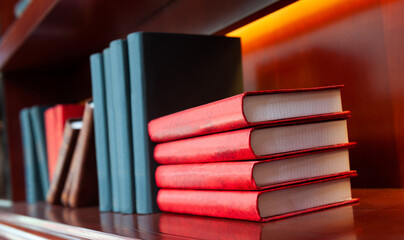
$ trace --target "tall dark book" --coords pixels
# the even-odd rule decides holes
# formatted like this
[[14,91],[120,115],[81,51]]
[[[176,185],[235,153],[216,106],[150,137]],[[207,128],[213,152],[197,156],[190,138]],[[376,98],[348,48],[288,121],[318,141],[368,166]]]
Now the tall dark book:
[[116,158],[118,177],[117,175],[119,190],[120,208],[120,212],[125,213],[136,213],[134,181],[134,171],[133,169],[134,161],[132,138],[131,114],[130,101],[131,89],[129,83],[129,73],[128,60],[127,41],[125,40],[119,39],[111,42],[110,45],[110,58],[111,78],[113,82],[112,91],[115,121],[115,126],[114,128],[116,140]]
[[115,117],[114,98],[113,90],[114,82],[111,75],[110,49],[103,49],[103,55],[105,86],[106,95],[107,117],[108,139],[108,143],[110,164],[111,183],[112,201],[112,210],[115,212],[120,212],[120,203],[119,184],[117,162],[118,162],[117,151],[116,130]]
[[106,91],[106,83],[104,73],[104,68],[103,53],[97,53],[90,56],[90,61],[92,85],[92,91],[94,106],[94,119],[95,137],[96,149],[97,169],[99,197],[99,207],[100,211],[112,211],[112,195],[111,184],[110,161],[109,145],[108,138],[109,138],[108,125]]
[[41,180],[42,191],[44,195],[44,200],[46,197],[46,195],[49,188],[48,164],[47,157],[47,152],[45,132],[44,119],[44,112],[49,107],[43,106],[32,106],[29,111],[32,124],[32,128],[34,140],[35,149],[36,151],[37,165],[39,169],[40,180]]
[[138,213],[145,214],[157,211],[156,198],[157,189],[154,182],[154,172],[156,165],[153,160],[153,152],[154,144],[149,140],[147,125],[152,119],[231,96],[242,92],[242,71],[240,42],[239,38],[231,38],[220,36],[211,36],[138,32],[128,35],[128,44],[129,60],[132,132],[133,136],[135,186],[136,194],[136,209]]

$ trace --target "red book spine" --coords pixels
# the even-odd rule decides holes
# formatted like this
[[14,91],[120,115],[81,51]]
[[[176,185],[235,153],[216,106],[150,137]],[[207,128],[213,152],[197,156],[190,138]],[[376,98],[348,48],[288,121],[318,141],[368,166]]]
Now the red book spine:
[[348,177],[356,176],[356,173],[352,172],[344,175],[340,175],[315,181],[307,182],[295,185],[289,185],[262,191],[225,191],[203,190],[187,190],[165,189],[158,190],[157,203],[161,211],[196,215],[217,217],[237,219],[263,222],[292,216],[313,211],[340,205],[358,201],[358,199],[353,199],[346,201],[331,204],[298,211],[275,216],[263,217],[260,216],[258,206],[258,196],[263,193],[271,191],[275,191],[292,187],[296,187],[327,181]]
[[157,168],[155,173],[156,183],[159,188],[195,189],[215,189],[238,190],[256,190],[256,186],[252,176],[252,169],[256,162],[257,161],[251,162],[229,162],[225,164],[221,163],[195,164],[162,165]]
[[[53,178],[53,174],[56,166],[60,148],[61,148],[63,141],[63,135],[65,124],[67,119],[72,118],[79,118],[83,116],[84,106],[80,105],[72,104],[59,104],[48,110],[45,114],[45,121],[47,141],[48,161],[48,166],[49,176],[50,182]],[[48,111],[53,113],[48,115],[47,116]]]
[[[258,123],[251,123],[246,120],[243,109],[243,101],[246,96],[253,95],[274,94],[296,92],[306,92],[333,89],[342,87],[342,85],[334,85],[336,86],[319,87],[315,88],[295,89],[271,90],[247,92],[235,96],[210,103],[175,113],[155,119],[149,122],[148,127],[149,135],[152,141],[157,142],[163,142],[170,141],[197,136],[226,131],[248,127],[263,124],[268,124],[282,122],[289,122],[296,119],[283,119],[275,121],[271,121]],[[303,119],[306,117],[300,117]]]
[[169,141],[183,138],[216,132],[247,127],[248,123],[245,118],[243,111],[243,99],[246,93],[235,96],[187,110],[153,120],[148,125],[149,135],[152,141],[159,142]]
[[[289,184],[315,180],[320,178],[324,178],[324,176],[316,177],[308,179],[302,179],[263,187],[257,186],[253,176],[253,169],[256,164],[265,162],[285,160],[292,157],[297,157],[314,153],[312,152],[306,152],[299,154],[291,155],[258,161],[242,161],[230,162],[208,163],[181,164],[165,165],[161,165],[157,167],[155,174],[156,183],[159,188],[186,189],[239,190],[258,190],[276,187]],[[326,147],[322,149],[317,149],[316,153],[339,150],[340,149],[353,147],[357,143],[347,143],[349,144],[344,144]]]
[[52,179],[52,174],[54,170],[52,167],[53,167],[52,162],[55,159],[57,159],[57,154],[55,146],[54,148],[55,140],[55,135],[54,137],[55,131],[54,132],[55,126],[55,113],[54,108],[50,108],[45,111],[44,115],[46,140],[47,149],[48,167],[48,171],[49,181],[53,180]]
[[158,192],[157,201],[160,210],[167,212],[171,212],[198,215],[248,220],[259,221],[260,218],[256,204],[259,192],[253,191],[218,191],[196,190],[188,190],[162,189]]
[[154,154],[154,158],[158,163],[163,164],[186,163],[209,162],[238,160],[247,159],[256,159],[257,157],[253,152],[250,145],[250,135],[253,129],[243,129],[240,130],[203,136],[194,138],[159,144],[155,147]]

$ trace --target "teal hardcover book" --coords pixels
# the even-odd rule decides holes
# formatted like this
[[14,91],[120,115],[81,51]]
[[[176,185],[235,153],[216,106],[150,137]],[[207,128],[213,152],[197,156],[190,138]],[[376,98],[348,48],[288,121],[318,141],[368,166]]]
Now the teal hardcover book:
[[106,91],[107,116],[108,130],[109,149],[110,167],[111,173],[112,207],[113,212],[120,212],[120,205],[119,184],[117,163],[118,161],[117,157],[116,136],[115,113],[113,97],[113,87],[114,83],[111,76],[110,50],[106,48],[103,52],[104,72]]
[[134,163],[136,198],[136,207],[137,213],[145,214],[157,212],[156,197],[157,189],[155,185],[154,174],[156,164],[153,160],[153,154],[154,144],[149,139],[147,127],[148,122],[156,118],[182,110],[225,98],[242,92],[242,71],[240,39],[220,36],[212,36],[177,34],[155,33],[138,32],[128,35],[128,48],[130,76],[132,130],[133,134]]
[[34,106],[29,109],[31,119],[32,123],[32,128],[34,144],[36,152],[37,167],[39,168],[39,174],[42,190],[43,195],[44,193],[43,199],[46,199],[46,195],[49,189],[50,183],[49,185],[48,166],[47,155],[46,142],[44,122],[44,111],[49,107],[41,106]]
[[32,121],[30,115],[30,111],[27,107],[20,112],[20,118],[22,138],[23,149],[24,163],[25,177],[26,197],[26,201],[31,204],[41,200],[44,200],[44,196],[41,184],[39,170],[37,162],[37,157],[34,140],[32,125]]
[[126,40],[118,39],[110,43],[111,78],[113,79],[113,97],[115,114],[117,162],[117,169],[119,186],[120,212],[125,213],[132,213],[136,212],[135,204],[134,173],[134,164],[132,144],[132,129],[130,101],[130,91],[129,78],[128,59],[127,44]]
[[107,114],[106,93],[103,58],[102,53],[98,53],[90,55],[90,64],[92,84],[92,92],[94,108],[94,126],[95,134],[96,154],[97,170],[99,202],[99,210],[103,212],[112,210],[112,201],[111,182],[110,163],[108,141],[108,123]]

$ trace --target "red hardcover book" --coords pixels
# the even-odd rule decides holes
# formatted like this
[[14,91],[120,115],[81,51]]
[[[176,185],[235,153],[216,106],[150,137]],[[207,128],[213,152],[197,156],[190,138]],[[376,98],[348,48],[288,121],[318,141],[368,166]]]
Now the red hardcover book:
[[151,140],[157,142],[162,142],[197,136],[266,124],[292,123],[313,115],[320,115],[330,113],[341,112],[342,110],[340,91],[342,85],[334,86],[300,89],[269,90],[263,91],[248,92],[200,106],[185,110],[150,121],[148,128]]
[[155,173],[156,183],[159,188],[188,189],[239,190],[258,190],[298,183],[341,173],[342,172],[350,172],[348,148],[354,146],[355,143],[345,144],[327,147],[321,151],[296,155],[290,155],[267,160],[255,161],[246,161],[207,163],[161,165],[157,168]]
[[263,126],[213,134],[175,141],[157,144],[154,150],[154,158],[158,163],[163,164],[195,163],[202,162],[212,162],[271,158],[285,154],[295,154],[335,145],[348,143],[348,138],[346,122],[349,112],[338,113],[314,116],[301,121],[299,124],[274,126]]
[[358,199],[353,199],[351,195],[350,178],[348,177],[356,176],[356,171],[350,173],[308,182],[260,191],[225,191],[203,190],[188,190],[162,189],[158,192],[157,201],[160,210],[168,212],[227,218],[264,222],[292,216],[358,201]]
[[49,178],[52,182],[54,172],[56,165],[60,149],[62,145],[63,141],[63,134],[66,120],[70,118],[82,118],[84,110],[84,106],[80,105],[72,104],[60,104],[48,109],[45,113],[45,123],[46,137],[48,160],[48,164]]

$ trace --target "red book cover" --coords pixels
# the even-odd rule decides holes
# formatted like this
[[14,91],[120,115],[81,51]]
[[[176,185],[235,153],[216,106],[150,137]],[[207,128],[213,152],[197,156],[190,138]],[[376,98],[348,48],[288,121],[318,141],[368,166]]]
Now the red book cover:
[[[333,132],[327,132],[327,127],[311,127],[314,129],[301,131],[297,129],[288,134],[280,135],[272,140],[282,141],[272,145],[286,145],[286,140],[281,138],[285,136],[290,138],[292,134],[297,135],[295,139],[311,144],[306,144],[303,148],[284,151],[261,155],[253,151],[252,144],[252,136],[254,131],[261,129],[270,129],[281,128],[288,125],[281,123],[276,126],[270,125],[263,126],[219,133],[175,141],[157,144],[154,150],[154,160],[161,164],[171,164],[226,161],[259,159],[272,158],[284,155],[303,153],[326,147],[332,145],[348,143],[346,129],[346,124],[340,132],[346,135],[341,138],[344,142],[335,142],[333,138]],[[296,120],[293,125],[306,125],[302,129],[313,123],[318,123],[331,122],[331,120],[338,120],[345,119],[349,117],[350,112],[337,113],[314,116],[308,118]],[[330,144],[315,146],[309,142],[310,134],[316,129],[324,132],[318,133],[322,140],[324,135],[329,136],[327,140]],[[307,139],[302,140],[303,134]],[[267,141],[265,144],[269,144]]]
[[[266,124],[292,123],[310,116],[296,116],[283,119],[279,119],[267,121],[253,122],[248,121],[244,112],[243,106],[243,102],[246,96],[288,93],[309,92],[317,92],[326,90],[341,89],[342,85],[319,87],[315,88],[295,89],[271,90],[247,92],[228,98],[175,113],[152,120],[148,125],[149,136],[153,142],[163,142],[170,141],[197,136],[243,128]],[[333,113],[331,112],[321,112],[318,114]],[[342,111],[342,109],[337,111]]]
[[65,124],[67,119],[72,118],[82,118],[84,110],[84,106],[80,105],[72,104],[60,104],[48,109],[45,113],[45,124],[46,138],[48,158],[48,164],[49,178],[52,182],[53,175],[56,165],[60,149],[62,145],[63,141],[63,135]]
[[[229,162],[207,163],[184,164],[162,165],[157,167],[155,175],[156,183],[159,188],[184,189],[240,190],[259,190],[299,183],[300,182],[316,180],[330,174],[336,174],[342,172],[349,172],[349,167],[348,148],[355,146],[356,143],[343,144],[327,147],[318,151],[302,153],[295,155],[290,155],[266,160],[254,161],[241,161]],[[295,172],[288,182],[280,180],[263,185],[256,182],[254,175],[254,167],[260,163],[274,162],[278,165],[271,165],[271,177],[282,176],[278,179],[284,179],[291,175],[291,171],[300,171],[300,173]],[[312,165],[319,162],[321,167]],[[282,164],[285,163],[290,165]]]
[[[344,181],[345,177],[349,182],[349,177],[356,176],[356,171],[322,179],[316,181],[308,182],[260,191],[224,191],[202,190],[190,190],[162,189],[158,192],[157,201],[160,211],[204,216],[218,217],[253,221],[264,222],[283,218],[341,205],[358,201],[358,199],[353,199],[350,192],[351,190],[350,185],[344,185],[344,189],[341,193],[337,193],[336,196],[332,196],[337,189],[331,184],[350,183]],[[275,215],[262,216],[265,207],[273,207],[275,213],[280,208],[285,211]],[[280,193],[275,199],[266,193],[274,194]],[[301,192],[296,194],[293,190],[301,190]],[[305,198],[301,198],[301,193],[306,194]],[[326,196],[317,195],[319,191]],[[266,197],[266,202],[260,201]],[[300,208],[301,202],[304,207]],[[284,190],[292,190],[287,192]]]

